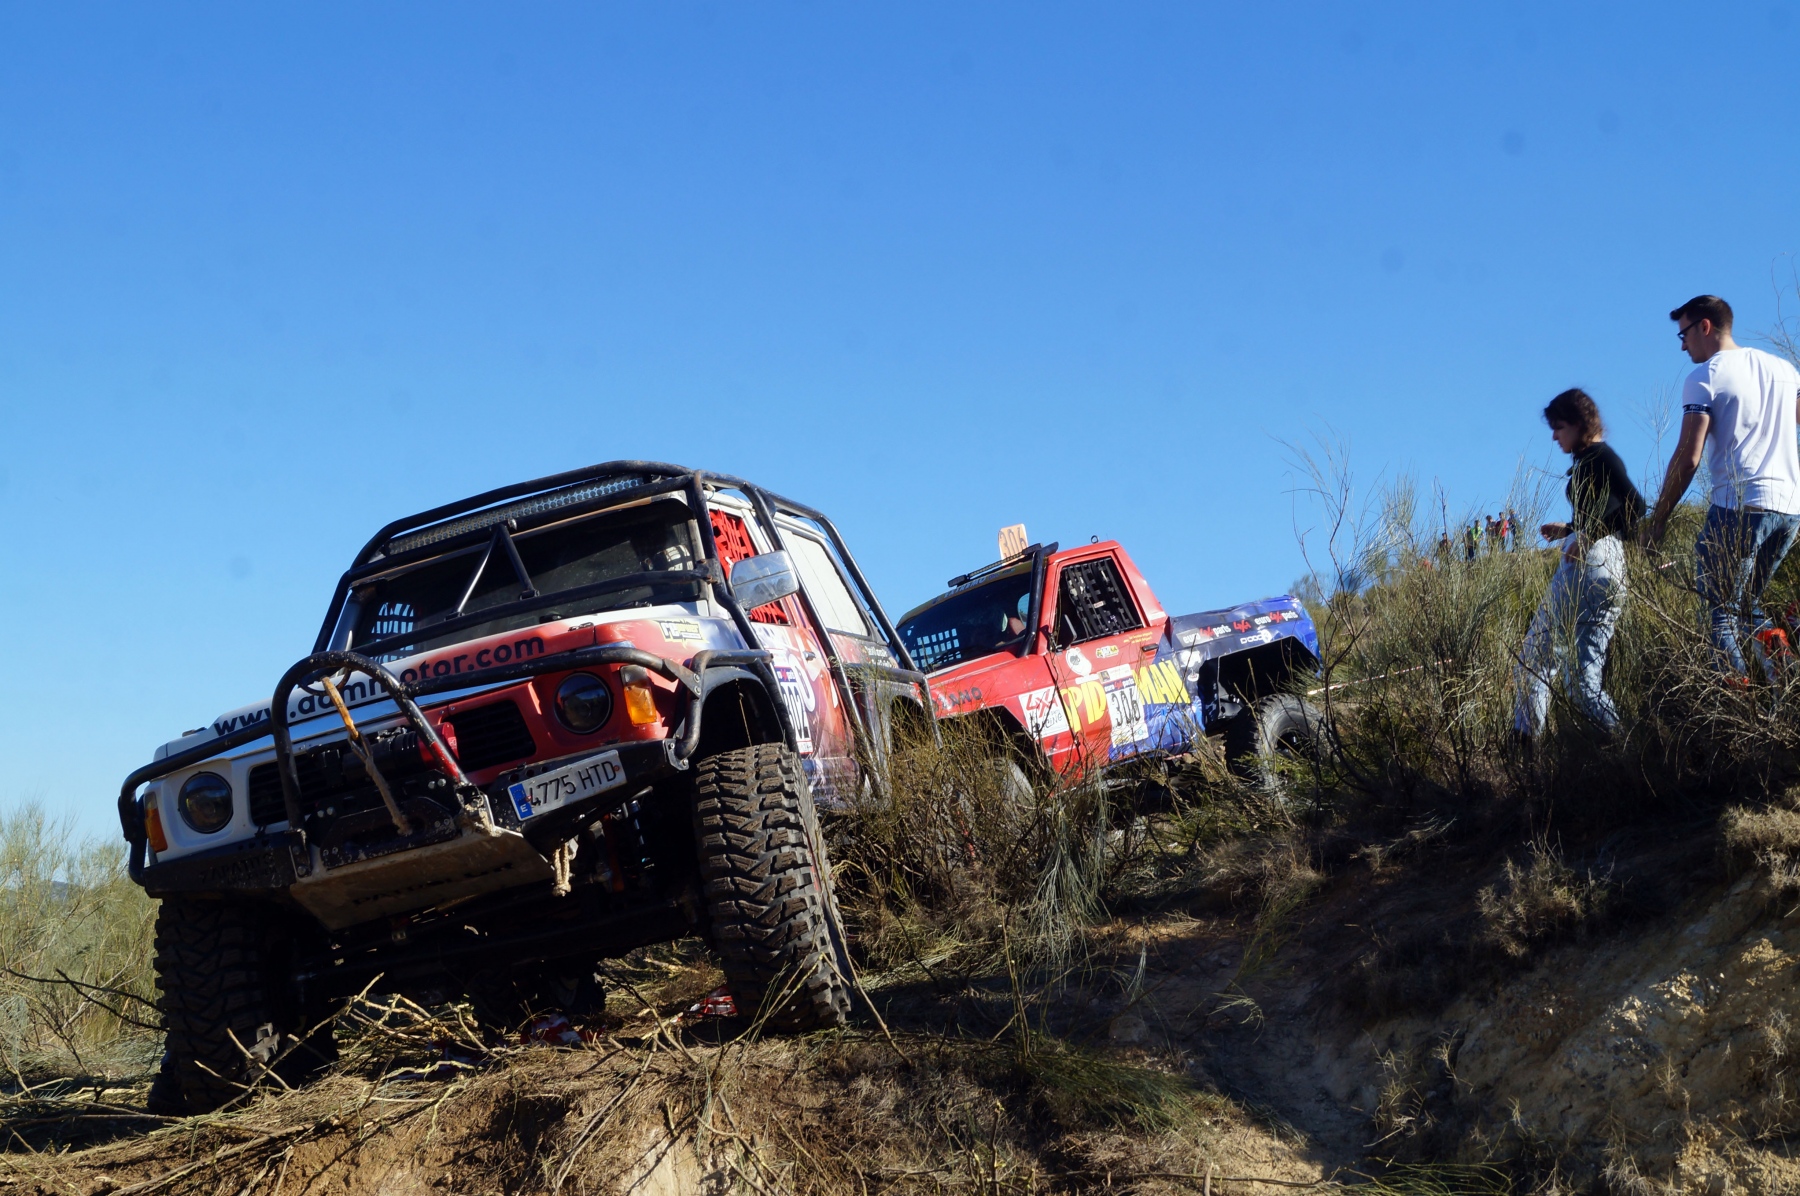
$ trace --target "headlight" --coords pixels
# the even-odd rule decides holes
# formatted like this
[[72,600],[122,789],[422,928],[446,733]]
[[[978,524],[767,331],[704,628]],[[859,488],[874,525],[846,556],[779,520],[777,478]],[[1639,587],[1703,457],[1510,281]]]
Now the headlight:
[[599,678],[589,674],[579,673],[566,678],[557,689],[554,706],[558,719],[573,732],[586,734],[599,730],[610,718],[613,701],[610,691]]
[[177,806],[182,820],[197,833],[210,834],[223,828],[231,821],[233,810],[232,790],[228,781],[215,773],[201,772],[189,777],[183,784],[179,792]]

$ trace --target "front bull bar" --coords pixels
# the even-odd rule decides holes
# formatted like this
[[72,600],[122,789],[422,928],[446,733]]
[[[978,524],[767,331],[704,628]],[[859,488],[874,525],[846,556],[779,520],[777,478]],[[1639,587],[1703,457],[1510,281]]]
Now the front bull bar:
[[[447,766],[465,810],[482,792],[468,780],[414,700],[437,693],[491,685],[557,671],[604,664],[639,665],[675,683],[688,697],[677,735],[667,742],[670,763],[684,769],[699,743],[704,700],[716,684],[748,676],[762,683],[772,698],[779,693],[766,649],[701,650],[692,659],[693,668],[629,645],[613,644],[589,647],[409,684],[399,680],[380,663],[350,651],[323,651],[303,658],[283,674],[272,699],[267,730],[260,721],[135,770],[123,782],[117,803],[122,831],[129,845],[128,870],[133,882],[143,882],[148,835],[137,792],[141,785],[217,757],[237,747],[272,735],[288,826],[286,844],[303,852],[308,844],[299,815],[299,788],[286,703],[294,689],[346,668],[367,675],[383,687],[404,718]],[[787,738],[791,735],[778,700],[777,714]]]

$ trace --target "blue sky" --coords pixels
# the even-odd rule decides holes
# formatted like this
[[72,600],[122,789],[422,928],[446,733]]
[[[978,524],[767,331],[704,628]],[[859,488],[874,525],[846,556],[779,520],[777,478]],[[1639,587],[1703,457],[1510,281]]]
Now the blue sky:
[[1498,501],[1520,464],[1552,464],[1540,406],[1568,384],[1593,390],[1628,461],[1648,475],[1653,444],[1640,419],[1683,374],[1667,310],[1703,290],[1732,299],[1742,340],[1772,327],[1800,240],[1794,63],[1800,18],[1788,5],[827,5],[792,4],[83,6],[0,3],[0,517],[11,545],[0,589],[0,800],[38,799],[107,834],[118,780],[160,741],[266,692],[311,641],[335,577],[371,530],[393,517],[510,481],[622,456],[669,459],[747,475],[833,513],[894,612],[993,555],[996,528],[1022,519],[1037,539],[1121,538],[1174,609],[1201,609],[1282,590],[1302,571],[1286,440],[1326,427],[1348,439],[1359,477],[1404,471],[1442,480],[1457,507]]

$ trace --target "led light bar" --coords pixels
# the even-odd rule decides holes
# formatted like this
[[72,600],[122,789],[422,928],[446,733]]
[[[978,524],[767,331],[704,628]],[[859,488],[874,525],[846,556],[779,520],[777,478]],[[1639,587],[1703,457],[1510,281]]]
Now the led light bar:
[[385,545],[385,555],[394,556],[449,539],[473,531],[491,527],[509,520],[538,514],[578,504],[645,485],[654,479],[646,475],[631,474],[612,477],[602,481],[586,482],[527,499],[481,511],[396,537]]

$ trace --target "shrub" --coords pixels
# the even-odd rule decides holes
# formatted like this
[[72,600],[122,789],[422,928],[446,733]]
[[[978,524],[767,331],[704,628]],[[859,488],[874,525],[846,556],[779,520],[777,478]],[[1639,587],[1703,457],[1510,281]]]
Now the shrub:
[[111,1078],[140,1074],[153,1062],[160,1049],[159,1015],[155,1011],[150,947],[155,905],[125,873],[124,845],[77,840],[69,826],[32,804],[0,816],[0,1063],[16,1085],[53,1075]]

